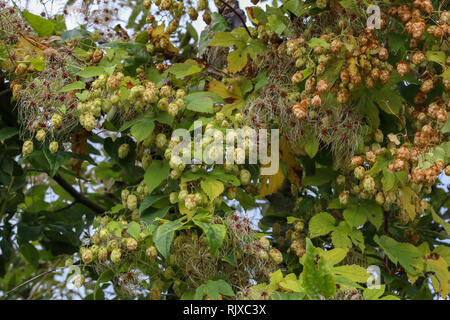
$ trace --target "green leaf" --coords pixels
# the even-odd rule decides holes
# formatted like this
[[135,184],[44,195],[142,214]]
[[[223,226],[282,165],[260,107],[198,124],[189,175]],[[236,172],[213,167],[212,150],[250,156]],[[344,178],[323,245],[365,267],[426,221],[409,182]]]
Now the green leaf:
[[347,255],[348,251],[348,249],[340,248],[333,248],[335,249],[328,250],[323,252],[323,256],[329,266],[333,266],[344,260]]
[[378,229],[381,225],[383,221],[383,211],[379,205],[377,205],[375,201],[369,200],[365,200],[359,205],[352,205],[345,209],[343,214],[346,221],[350,227],[357,227],[361,226],[366,223],[367,219]]
[[38,34],[41,37],[47,37],[53,34],[55,30],[55,27],[53,23],[46,19],[37,15],[35,15],[27,11],[22,11],[21,13],[23,17],[31,26]]
[[218,300],[219,298],[219,290],[215,282],[216,281],[209,280],[208,281],[205,288],[206,293],[209,298],[213,300]]
[[186,26],[187,28],[187,30],[190,36],[194,39],[195,43],[196,44],[199,39],[198,36],[196,29],[193,27],[191,23],[187,22]]
[[405,39],[404,34],[390,33],[388,36],[388,40],[390,51],[394,52],[396,55],[401,48],[405,46],[405,42],[406,38]]
[[195,300],[202,300],[205,292],[206,286],[207,285],[202,285],[196,288],[195,293],[192,299]]
[[212,12],[212,20],[213,20],[211,24],[209,24],[213,26],[210,28],[206,28],[201,32],[200,39],[198,47],[198,51],[200,55],[204,54],[206,49],[210,44],[210,42],[217,33],[222,32],[228,29],[229,29],[229,27],[228,23],[223,16],[216,12]]
[[104,73],[105,72],[103,67],[95,66],[89,66],[91,67],[87,67],[80,71],[75,75],[77,75],[84,78],[89,78],[98,76]]
[[416,211],[415,204],[417,196],[415,192],[409,187],[405,186],[400,189],[400,196],[402,203],[402,207],[407,210],[408,213],[411,220],[415,220],[414,219],[416,215]]
[[34,69],[34,70],[39,71],[39,72],[44,70],[45,66],[45,61],[43,59],[35,58],[33,58],[33,57],[29,59],[29,61]]
[[77,98],[81,101],[86,101],[88,97],[89,93],[89,91],[87,90],[83,90],[83,92],[79,93],[81,92],[76,92],[75,94]]
[[242,70],[246,65],[248,61],[247,52],[247,51],[245,47],[241,47],[229,53],[227,57],[228,69],[231,73],[236,73]]
[[265,70],[261,72],[253,79],[255,83],[254,89],[256,91],[265,86],[268,82],[268,74],[267,70]]
[[294,273],[290,273],[283,279],[279,282],[279,285],[283,288],[287,290],[290,290],[297,293],[305,291],[303,287],[302,288],[301,283],[297,278],[297,277]]
[[394,174],[390,173],[386,170],[384,170],[383,176],[381,180],[383,188],[383,192],[385,193],[392,189],[395,185],[396,180]]
[[[444,135],[445,134],[450,132],[450,117],[448,117],[447,121],[443,127],[442,126],[441,131]],[[449,69],[450,71],[450,68]]]
[[160,200],[168,197],[165,195],[149,195],[142,201],[139,207],[139,212],[141,216],[148,208],[149,208],[154,204]]
[[211,172],[208,173],[209,175],[210,176],[225,183],[227,183],[231,184],[235,186],[240,186],[240,180],[234,175],[226,173],[222,170],[220,169],[216,169]]
[[320,46],[325,48],[329,48],[330,46],[330,44],[324,40],[323,40],[319,38],[312,38],[307,44],[312,48]]
[[151,224],[156,220],[154,219],[160,218],[160,219],[164,218],[167,213],[172,207],[173,206],[167,206],[169,207],[159,208],[151,208],[145,211],[140,217],[141,220],[149,224]]
[[53,177],[61,166],[72,157],[70,153],[62,151],[59,151],[55,153],[51,153],[47,147],[46,147],[44,148],[43,149],[43,153],[48,162],[50,167],[50,171],[49,173],[51,177]]
[[109,222],[107,226],[106,225],[107,230],[113,233],[118,237],[121,237],[122,231],[125,227],[124,225],[116,221],[113,221]]
[[442,245],[438,245],[433,251],[433,252],[438,254],[446,261],[447,265],[450,265],[450,247],[449,247]]
[[198,64],[195,60],[189,59],[182,63],[178,63],[174,64],[171,68],[168,69],[168,72],[174,75],[178,79],[182,78],[201,72],[203,69]]
[[356,1],[354,0],[342,0],[338,2],[340,3],[340,4],[343,8],[348,9],[352,9],[357,8]]
[[225,280],[221,279],[219,280],[213,282],[215,282],[220,294],[224,295],[225,296],[235,296],[234,292],[232,288]]
[[450,67],[447,67],[443,73],[440,75],[445,79],[446,79],[450,81]]
[[169,257],[171,244],[174,237],[175,231],[182,227],[184,225],[181,221],[185,218],[183,217],[179,219],[174,221],[168,221],[159,226],[156,230],[153,236],[155,245],[159,252],[166,258]]
[[434,221],[442,225],[445,231],[449,234],[450,234],[450,223],[447,222],[436,213],[433,208],[430,208],[432,215]]
[[277,291],[275,291],[271,293],[271,298],[274,300],[303,300],[306,294],[303,292],[292,293],[288,293]]
[[377,300],[384,294],[385,290],[385,285],[379,285],[379,288],[374,287],[368,288],[365,289],[363,293],[364,299],[367,300]]
[[128,224],[128,226],[127,233],[133,237],[136,241],[139,241],[139,235],[141,231],[140,226],[137,222],[133,221]]
[[99,284],[108,282],[112,280],[114,276],[114,272],[110,269],[109,269],[105,271],[104,271],[96,281],[96,286],[100,285]]
[[334,231],[332,233],[331,238],[332,236],[332,241],[335,247],[340,248],[352,248],[352,243],[360,248],[363,253],[365,249],[364,239],[361,231],[357,229],[350,227],[345,221],[341,221]]
[[371,223],[378,229],[380,228],[383,222],[383,211],[382,209],[375,201],[371,200],[364,200],[361,204],[360,208],[366,216]]
[[331,215],[330,214],[325,212],[322,212],[315,215],[310,219],[309,224],[309,233],[311,238],[313,238],[319,236],[325,235],[334,230],[335,228],[335,218]]
[[169,115],[167,111],[162,111],[164,112],[160,112],[154,119],[156,121],[162,124],[166,124],[170,126],[172,125],[174,118]]
[[137,140],[137,141],[141,141],[145,139],[151,134],[152,134],[155,126],[154,120],[148,117],[143,117],[134,123],[131,127],[130,132]]
[[144,179],[148,189],[148,192],[151,193],[156,187],[160,185],[160,183],[167,179],[170,171],[170,167],[168,161],[158,160],[153,160],[149,167],[148,167],[144,176]]
[[216,254],[218,249],[221,247],[226,234],[226,228],[224,225],[200,221],[200,220],[194,218],[193,221],[196,225],[200,227],[206,235],[209,244],[210,250],[210,256],[213,258]]
[[65,86],[61,89],[58,91],[62,93],[74,90],[78,90],[85,89],[86,84],[84,82],[78,81],[76,81],[72,83]]
[[285,30],[287,26],[283,20],[279,15],[273,14],[271,15],[269,15],[267,19],[268,21],[267,25],[275,32],[279,35]]
[[224,184],[220,181],[207,177],[207,178],[201,181],[201,186],[202,190],[206,193],[211,201],[213,200],[223,193],[224,189]]
[[88,31],[84,29],[78,28],[80,29],[74,29],[66,31],[61,34],[61,37],[66,41],[83,38],[90,38],[92,34]]
[[365,223],[367,219],[367,215],[366,214],[361,208],[356,206],[352,206],[352,207],[345,209],[343,213],[344,218],[347,223],[352,227],[357,227],[361,226]]
[[319,299],[324,298],[328,299],[336,294],[336,288],[331,271],[327,265],[324,258],[319,255],[319,251],[314,247],[310,239],[306,239],[306,249],[304,265],[302,274],[303,278],[303,285],[308,296],[312,299]]
[[283,274],[281,270],[279,268],[277,271],[273,272],[270,276],[270,283],[272,283],[276,284],[283,280]]
[[19,132],[19,130],[17,128],[13,127],[4,127],[0,129],[0,139],[1,143],[4,143],[4,141],[18,134]]
[[436,62],[440,64],[445,66],[446,64],[446,54],[442,51],[427,51],[426,54],[427,59],[430,61]]
[[[352,246],[352,242],[348,235],[344,230],[344,228],[340,225],[332,232],[331,237],[332,241],[335,248],[351,248]],[[348,225],[347,228],[349,228]]]
[[28,263],[34,267],[35,268],[37,268],[39,264],[39,253],[37,249],[32,245],[28,243],[27,243],[20,245],[20,251]]
[[408,273],[412,275],[416,275],[418,273],[417,269],[421,261],[421,254],[420,250],[416,247],[409,243],[401,243],[387,236],[383,236],[379,237],[375,234],[374,241],[381,247],[392,262],[396,264],[399,263],[403,266]]
[[284,8],[288,10],[298,17],[305,13],[307,11],[303,8],[305,7],[303,3],[301,1],[295,0],[289,0],[284,4]]
[[209,44],[209,46],[213,46],[228,47],[235,45],[238,40],[229,32],[217,32],[214,36]]
[[186,108],[193,111],[197,112],[206,113],[214,113],[214,108],[213,110],[214,103],[225,103],[219,95],[209,92],[195,92],[188,94],[185,98]]
[[[333,61],[328,64],[326,70],[324,74],[324,78],[326,78],[329,87],[332,87],[338,78],[339,78],[342,67],[345,61],[344,59],[334,59]],[[312,70],[305,69],[304,71],[308,70],[307,73],[303,73],[304,79],[312,73]]]
[[218,300],[219,298],[219,294],[221,294],[225,296],[233,296],[235,295],[230,285],[225,281],[221,279],[216,281],[212,280],[208,280],[208,281],[205,288],[207,296],[213,300]]
[[369,275],[366,269],[358,265],[354,264],[352,265],[345,265],[333,267],[333,272],[335,276],[340,276],[345,278],[353,282],[357,282],[362,283],[366,282],[369,276]]
[[303,179],[303,184],[307,186],[320,186],[327,183],[336,177],[338,174],[337,172],[329,168],[317,168],[315,171],[314,175],[306,176]]
[[309,157],[312,158],[316,155],[319,149],[319,142],[317,138],[318,137],[313,136],[306,142],[305,146],[305,150]]

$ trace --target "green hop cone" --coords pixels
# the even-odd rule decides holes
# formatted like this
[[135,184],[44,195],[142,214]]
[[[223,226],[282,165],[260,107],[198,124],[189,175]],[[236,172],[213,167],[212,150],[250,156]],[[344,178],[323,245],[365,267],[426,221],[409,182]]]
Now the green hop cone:
[[22,151],[23,155],[27,156],[33,152],[34,148],[33,142],[30,140],[26,140],[28,141],[25,141],[22,147]]
[[49,146],[49,151],[52,153],[54,153],[58,151],[59,145],[57,141],[52,141]]
[[130,147],[129,144],[125,143],[119,146],[118,153],[118,157],[121,159],[123,159],[127,157],[130,151]]
[[113,263],[118,263],[121,259],[121,252],[120,248],[115,248],[111,251],[110,258]]

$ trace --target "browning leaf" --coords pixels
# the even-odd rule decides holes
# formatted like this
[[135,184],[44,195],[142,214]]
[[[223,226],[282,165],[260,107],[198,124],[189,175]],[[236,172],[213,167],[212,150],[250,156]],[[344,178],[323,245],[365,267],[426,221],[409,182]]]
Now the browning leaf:
[[[87,138],[92,134],[84,129],[80,130],[81,131],[71,133],[71,149],[73,153],[78,154],[85,155],[89,155],[88,148]],[[78,177],[80,172],[80,171],[83,160],[81,159],[74,159],[76,158],[72,159],[72,171],[74,171],[75,172]]]

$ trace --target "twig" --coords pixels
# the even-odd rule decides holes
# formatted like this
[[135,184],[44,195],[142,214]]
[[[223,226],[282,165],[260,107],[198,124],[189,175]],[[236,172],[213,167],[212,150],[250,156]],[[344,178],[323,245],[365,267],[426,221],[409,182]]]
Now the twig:
[[63,177],[58,174],[57,174],[52,178],[63,188],[78,202],[83,204],[99,214],[100,214],[106,211],[104,209],[73,188],[73,186],[66,181]]
[[2,218],[5,212],[7,203],[9,198],[9,195],[14,184],[15,178],[15,176],[11,176],[11,180],[7,190],[4,197],[2,206],[0,210],[0,219]]
[[231,6],[231,5],[226,2],[222,0],[219,0],[220,2],[232,10],[235,14],[241,21],[243,25],[250,37],[251,38],[253,39],[253,37],[250,32],[247,26],[246,25],[244,18],[238,13],[236,9]]
[[[203,64],[207,67],[212,69],[218,73],[215,75],[220,75],[220,76],[224,75],[227,76],[229,75],[216,67],[208,63],[204,60],[200,58],[191,57],[187,57],[183,55],[176,53],[168,51],[165,51],[164,54],[165,55],[175,56],[182,59],[186,60],[190,59],[194,60],[198,63]],[[210,71],[209,72],[213,74],[215,74]]]
[[6,291],[6,295],[8,295],[14,291],[27,284],[39,278],[40,277],[44,276],[57,270],[58,268],[56,267],[44,272],[24,282],[7,292]]
[[68,209],[75,205],[77,202],[77,200],[74,200],[74,201],[66,206],[63,207],[55,210],[53,212],[55,213],[63,211]]
[[27,300],[31,300],[35,293],[39,287],[47,277],[49,274],[57,270],[57,266],[62,259],[62,257],[58,258],[56,261],[53,265],[52,269],[44,274],[41,279],[31,291],[27,299]]
[[393,111],[387,102],[388,101],[383,100],[383,101],[386,105],[389,110],[399,121],[405,131],[404,137],[405,137],[408,142],[410,142],[408,135],[407,129],[405,124],[401,118],[396,114]]
[[382,259],[383,264],[390,275],[393,275],[393,273],[389,267],[388,264],[388,258],[386,254],[383,260]]

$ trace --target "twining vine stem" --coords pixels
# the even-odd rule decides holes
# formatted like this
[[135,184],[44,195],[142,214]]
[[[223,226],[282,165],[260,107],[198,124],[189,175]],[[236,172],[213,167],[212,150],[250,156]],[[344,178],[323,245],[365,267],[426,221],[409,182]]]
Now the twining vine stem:
[[250,32],[247,26],[246,25],[244,18],[239,14],[239,12],[229,4],[226,2],[222,0],[219,0],[220,2],[232,10],[235,14],[241,21],[243,25],[243,26],[249,35],[251,39],[253,37]]
[[75,198],[76,201],[85,205],[97,213],[100,214],[105,212],[105,209],[104,209],[92,201],[82,194],[80,193],[69,183],[61,176],[59,174],[55,174],[53,178],[56,182],[68,192],[71,196]]

